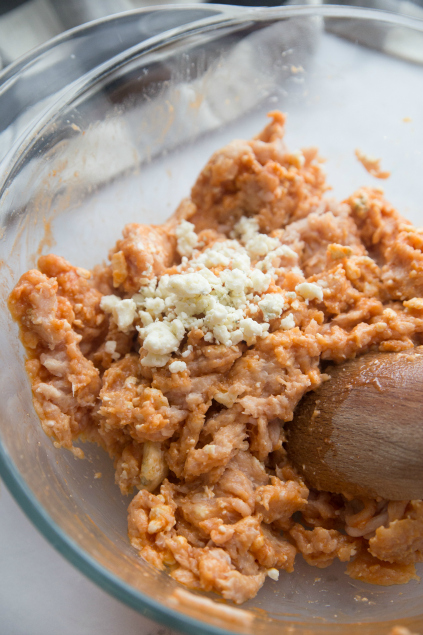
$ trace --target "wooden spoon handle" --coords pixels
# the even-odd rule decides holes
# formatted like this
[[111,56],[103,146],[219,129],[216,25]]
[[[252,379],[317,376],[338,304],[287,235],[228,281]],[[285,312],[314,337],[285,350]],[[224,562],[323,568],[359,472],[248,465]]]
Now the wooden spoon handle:
[[380,497],[390,500],[423,499],[423,347],[417,347],[410,352],[396,353],[372,353],[325,370],[332,377],[317,390],[306,394],[298,406],[293,420],[287,427],[287,450],[290,459],[311,486],[317,489],[344,494],[350,497]]

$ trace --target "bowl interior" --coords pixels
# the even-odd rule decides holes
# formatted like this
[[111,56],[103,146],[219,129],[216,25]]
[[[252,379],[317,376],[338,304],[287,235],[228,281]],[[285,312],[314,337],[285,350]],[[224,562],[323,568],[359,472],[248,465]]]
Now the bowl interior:
[[[86,460],[76,460],[69,452],[56,450],[43,433],[32,407],[29,385],[23,367],[24,353],[5,305],[8,294],[22,273],[35,265],[39,254],[54,252],[87,269],[104,260],[126,222],[161,223],[175,210],[212,152],[234,138],[248,138],[264,127],[267,112],[278,108],[288,114],[286,141],[291,149],[317,145],[326,162],[328,181],[336,198],[345,198],[361,185],[379,185],[354,158],[355,148],[382,159],[382,167],[391,171],[391,177],[382,183],[388,199],[416,224],[422,224],[421,177],[423,138],[423,68],[410,42],[423,43],[423,29],[402,20],[369,12],[326,7],[252,11],[210,19],[210,24],[186,27],[153,45],[147,45],[78,79],[3,163],[0,242],[1,344],[2,356],[0,422],[3,474],[24,508],[68,557],[107,589],[136,608],[190,632],[214,632],[216,627],[248,633],[253,627],[229,623],[214,615],[171,604],[175,582],[139,559],[126,538],[126,509],[129,501],[118,492],[110,459],[94,446],[85,445]],[[309,567],[297,556],[295,575],[281,575],[278,583],[268,579],[258,596],[244,607],[255,611],[254,631],[258,633],[364,632],[386,632],[390,619],[414,626],[422,623],[423,590],[415,581],[404,587],[376,587],[349,579],[340,563],[323,570]],[[360,36],[351,41],[344,36],[355,29]]]

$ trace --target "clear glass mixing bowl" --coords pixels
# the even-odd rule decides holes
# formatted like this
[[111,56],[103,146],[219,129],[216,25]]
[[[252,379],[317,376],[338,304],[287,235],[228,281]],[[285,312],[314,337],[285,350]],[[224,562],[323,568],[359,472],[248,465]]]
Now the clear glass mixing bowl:
[[423,626],[423,588],[414,581],[404,587],[374,587],[348,578],[341,563],[320,571],[297,559],[296,572],[268,582],[247,607],[256,616],[250,626],[232,623],[210,612],[176,604],[172,596],[177,583],[142,561],[128,543],[126,531],[126,499],[118,493],[110,460],[94,446],[85,448],[88,460],[75,460],[69,452],[56,450],[42,431],[32,407],[29,384],[23,367],[24,353],[6,307],[6,298],[21,274],[36,264],[37,255],[51,251],[87,268],[105,259],[126,221],[161,223],[175,208],[212,152],[235,137],[248,137],[264,127],[266,111],[278,108],[288,113],[287,142],[292,149],[316,144],[327,159],[328,179],[338,197],[344,197],[360,185],[375,183],[353,156],[356,148],[380,158],[393,175],[384,184],[388,198],[415,223],[422,220],[423,116],[423,23],[389,14],[330,6],[247,10],[235,7],[189,5],[128,13],[68,32],[6,70],[0,77],[0,260],[1,325],[0,422],[0,473],[25,512],[49,540],[71,562],[110,593],[150,617],[188,633],[318,634],[386,633],[394,622],[416,630]]

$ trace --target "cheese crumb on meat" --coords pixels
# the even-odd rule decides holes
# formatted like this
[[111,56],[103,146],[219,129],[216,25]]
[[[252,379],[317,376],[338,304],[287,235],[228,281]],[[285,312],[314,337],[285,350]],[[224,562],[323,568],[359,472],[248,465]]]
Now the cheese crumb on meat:
[[176,373],[186,371],[187,367],[186,363],[183,361],[174,361],[169,365],[169,369],[171,373]]
[[103,310],[108,313],[112,313],[114,319],[120,331],[125,331],[132,326],[136,313],[136,306],[133,299],[121,299],[114,295],[102,297],[100,305]]
[[185,220],[180,223],[176,229],[175,233],[177,238],[177,249],[178,253],[182,256],[189,257],[192,255],[193,249],[197,246],[198,242],[198,237],[194,230],[195,226],[191,223]]
[[295,327],[295,320],[292,313],[289,313],[287,316],[282,319],[280,324],[282,329],[285,330],[289,330]]
[[287,305],[284,298],[281,294],[267,294],[264,299],[258,302],[258,305],[262,311],[265,321],[269,321],[280,316],[283,310],[287,308]]
[[296,292],[304,298],[304,299],[309,300],[317,299],[319,301],[323,301],[323,291],[320,285],[313,283],[306,282],[298,284],[295,288]]

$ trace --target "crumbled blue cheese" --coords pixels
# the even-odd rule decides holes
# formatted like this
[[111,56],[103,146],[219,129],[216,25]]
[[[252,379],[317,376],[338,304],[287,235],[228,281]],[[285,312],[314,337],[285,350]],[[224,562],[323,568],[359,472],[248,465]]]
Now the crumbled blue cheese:
[[289,313],[287,316],[282,319],[280,324],[282,329],[285,330],[289,330],[295,327],[296,325],[295,320],[292,313]]
[[197,235],[194,230],[194,225],[184,220],[177,226],[175,233],[177,238],[177,251],[181,256],[190,257],[192,256],[193,250],[197,247],[198,243],[198,239]]
[[252,285],[252,289],[256,292],[265,292],[268,288],[273,277],[269,274],[264,274],[260,269],[254,269],[251,273],[250,278]]
[[262,300],[258,302],[258,305],[262,311],[264,320],[268,322],[272,319],[280,317],[284,309],[288,308],[288,306],[283,295],[276,293],[268,293]]
[[[277,291],[277,280],[290,272],[303,275],[298,266],[298,254],[289,247],[281,244],[279,239],[259,232],[259,227],[256,219],[242,217],[235,226],[230,239],[219,241],[200,252],[198,239],[192,223],[183,220],[176,229],[177,249],[183,260],[174,273],[146,279],[139,292],[129,299],[122,300],[116,296],[103,296],[101,307],[111,313],[120,330],[127,330],[133,323],[135,319],[143,351],[142,365],[162,367],[168,364],[171,372],[179,372],[187,367],[184,361],[172,360],[172,354],[177,353],[186,334],[195,329],[201,329],[206,342],[232,346],[244,341],[250,346],[269,333],[269,321],[281,317],[290,304],[293,310],[296,296],[295,292]],[[296,292],[308,302],[310,298],[323,299],[322,288],[316,284],[304,282],[296,286]],[[281,320],[281,328],[286,330],[296,327],[294,318],[291,312]],[[180,357],[188,357],[192,351],[191,345]],[[222,394],[217,399],[233,399]]]
[[146,308],[148,313],[153,317],[160,315],[164,311],[165,307],[165,301],[161,298],[157,297],[155,298],[146,298]]
[[153,322],[153,318],[151,314],[149,312],[145,311],[139,311],[139,313],[138,313],[141,320],[143,326],[146,327]]
[[[266,294],[278,267],[291,270],[298,265],[298,256],[291,248],[280,244],[279,239],[259,233],[257,220],[243,217],[234,228],[231,239],[219,241],[200,253],[193,248],[197,243],[191,235],[190,240],[193,247],[191,258],[183,257],[177,273],[150,280],[133,298],[137,305],[142,325],[139,330],[144,349],[151,355],[169,355],[177,350],[176,342],[170,337],[154,337],[154,350],[151,345],[154,331],[153,326],[157,322],[173,325],[178,319],[179,329],[178,338],[180,342],[185,334],[193,329],[201,329],[207,342],[214,342],[229,346],[245,341],[249,345],[254,344],[257,338],[266,336],[269,330],[269,321],[280,316],[288,306],[285,292]],[[184,220],[176,232],[179,239],[193,231],[193,226]],[[260,308],[264,318],[264,324],[254,319]],[[142,362],[148,364],[150,356]],[[212,271],[217,266],[220,272]]]
[[265,234],[257,234],[248,241],[245,246],[250,258],[255,259],[266,256],[280,246],[280,241]]
[[302,271],[296,266],[298,259],[298,255],[296,252],[286,245],[280,245],[280,246],[271,251],[260,261],[256,265],[260,270],[265,271],[271,274],[274,274],[276,270],[281,268],[282,262],[285,262],[285,267],[287,266],[292,271],[295,267],[301,275]]
[[163,367],[170,361],[171,357],[170,355],[165,355],[149,353],[141,360],[141,364],[146,367]]
[[142,336],[144,336],[143,347],[147,352],[155,354],[164,355],[174,352],[179,348],[180,340],[177,336],[169,323],[161,321],[156,321],[142,329]]
[[183,361],[177,361],[179,360],[172,362],[169,366],[169,371],[172,373],[176,373],[184,371],[187,369],[187,364]]
[[113,318],[117,325],[119,330],[124,331],[128,330],[132,326],[136,313],[137,307],[133,299],[125,299],[123,300],[113,294],[109,296],[103,296],[101,300],[100,306],[104,311],[112,314]]
[[244,339],[248,345],[254,343],[256,337],[264,337],[267,333],[269,329],[269,324],[263,324],[257,322],[251,318],[246,318],[241,320],[239,325]]
[[[200,295],[208,295],[211,291],[211,286],[207,279],[199,273],[188,273],[184,274],[178,274],[170,276],[166,276],[165,290],[173,294],[180,298],[194,298]],[[163,277],[160,282],[162,283]]]
[[323,298],[323,290],[318,284],[305,282],[298,284],[295,288],[296,292],[300,295],[306,300],[311,300],[316,299],[322,302]]

